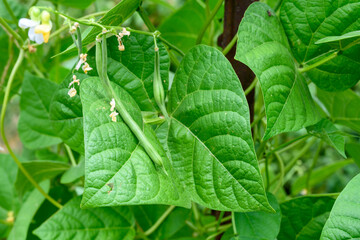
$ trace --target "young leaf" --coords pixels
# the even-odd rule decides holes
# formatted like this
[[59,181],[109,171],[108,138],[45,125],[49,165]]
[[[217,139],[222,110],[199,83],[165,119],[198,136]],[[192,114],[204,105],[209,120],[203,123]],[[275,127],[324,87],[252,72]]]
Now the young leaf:
[[360,186],[360,174],[359,174],[351,180],[344,189],[339,196],[336,201],[331,211],[329,218],[326,223],[321,234],[321,240],[332,239],[356,239],[360,238]]
[[83,177],[85,173],[85,162],[84,157],[81,157],[81,158],[79,162],[76,166],[72,167],[65,172],[62,176],[60,180],[61,183],[63,184],[67,184],[75,181],[81,177]]
[[[320,59],[332,50],[331,46],[327,44],[316,44],[317,41],[327,36],[339,35],[360,29],[360,23],[358,19],[360,8],[360,2],[357,0],[349,0],[337,2],[314,0],[310,2],[306,0],[286,0],[283,1],[280,13],[281,20],[288,38],[297,62],[302,65],[308,65],[315,60]],[[360,53],[360,44],[344,51],[335,58],[307,72],[306,75],[320,88],[330,91],[341,91],[349,88],[353,86],[358,82],[360,74],[360,60],[358,57]]]
[[316,124],[312,126],[307,127],[308,132],[311,134],[320,138],[333,147],[345,158],[346,158],[345,151],[345,139],[344,137],[330,120],[326,119],[322,119],[321,121]]
[[277,213],[256,212],[244,213],[235,213],[235,224],[238,234],[236,239],[250,239],[254,240],[271,239],[276,239],[280,229],[281,216],[281,212],[280,207],[274,195],[268,192],[267,196],[272,207]]
[[267,128],[264,137],[266,139],[283,132],[295,131],[307,126],[314,124],[319,121],[319,117],[304,78],[297,72],[294,60],[289,47],[287,38],[279,21],[274,12],[269,16],[268,11],[273,12],[265,3],[254,2],[247,10],[243,19],[240,24],[238,32],[238,40],[236,54],[235,58],[249,66],[254,71],[260,82],[264,98],[267,120]]
[[[356,31],[349,32],[339,36],[331,36],[325,37],[315,42],[315,44],[319,44],[335,42],[341,42],[339,41],[344,40],[351,39],[355,41],[359,39],[357,38],[360,38],[360,30]],[[354,38],[356,39],[353,39]]]
[[279,235],[278,235],[277,239],[282,240],[302,239],[307,240],[319,239],[322,229],[330,213],[332,207],[335,201],[335,199],[328,197],[300,197],[285,202],[280,205],[282,214],[281,226]]
[[[69,168],[68,164],[56,161],[35,160],[37,161],[32,161],[24,162],[22,163],[24,167],[37,182],[41,182],[46,179],[50,179],[56,176],[65,171]],[[33,186],[27,179],[23,174],[21,171],[18,171],[16,182],[15,184],[16,188],[20,195],[22,195],[28,190],[32,188]]]
[[135,230],[133,229],[134,223],[134,218],[128,207],[107,208],[79,209],[81,198],[77,197],[70,201],[61,209],[34,231],[34,234],[43,240],[53,239],[72,240],[97,239],[99,240],[104,239],[118,239],[129,240],[134,238],[135,234]]
[[324,91],[320,89],[317,89],[317,96],[325,106],[328,111],[330,115],[331,120],[336,123],[346,126],[360,133],[360,113],[359,109],[360,103],[360,97],[356,93],[351,90],[347,90],[342,92],[331,93]]
[[[77,94],[73,97],[68,96],[69,86],[70,83],[73,79],[73,74],[69,74],[65,79],[59,86],[57,90],[52,93],[53,97],[50,106],[50,118],[53,129],[56,131],[58,136],[68,145],[73,149],[81,153],[85,152],[84,151],[83,130],[82,107],[79,94]],[[76,73],[76,77],[80,80],[80,83],[88,76],[84,74],[80,74]],[[79,88],[76,83],[74,87],[79,93]]]
[[188,52],[191,47],[195,46],[198,35],[205,23],[206,19],[206,13],[205,9],[199,2],[195,0],[191,0],[170,16],[159,26],[159,30],[164,38],[178,47],[185,52]]
[[[20,209],[15,218],[15,222],[9,235],[7,240],[24,240],[28,239],[27,237],[28,229],[34,216],[45,199],[45,197],[35,188],[30,194],[22,205]],[[47,180],[39,184],[45,192],[48,193],[50,186],[50,181]]]
[[20,117],[18,127],[19,134],[21,141],[27,148],[32,149],[42,148],[57,144],[61,142],[61,139],[57,137],[56,133],[50,124],[49,115],[49,108],[53,93],[58,88],[56,84],[45,79],[40,78],[27,73],[26,73],[22,87],[22,91],[20,103]]
[[[190,203],[186,193],[182,190],[170,169],[166,169],[167,174],[161,169],[156,167],[129,128],[118,115],[114,123],[110,116],[110,99],[106,95],[99,78],[89,78],[81,83],[81,92],[84,116],[85,158],[85,189],[82,202],[83,207],[145,204],[169,204],[189,207]],[[163,161],[166,168],[169,164],[164,153],[150,128],[143,124],[140,110],[133,98],[123,89],[112,82],[112,86],[125,107],[134,120],[144,131],[149,140],[156,149],[160,155],[164,157]]]
[[[168,125],[167,144],[164,148],[169,150],[174,168],[186,190],[190,194],[193,201],[209,208],[225,211],[257,211],[264,210],[271,211],[271,207],[267,201],[257,161],[251,134],[249,111],[248,105],[240,83],[231,65],[221,52],[211,47],[202,45],[194,48],[186,55],[176,73],[172,87],[169,94],[169,103],[168,112],[171,117]],[[165,123],[162,128],[167,128]]]
[[[340,169],[347,165],[355,163],[351,160],[344,160],[338,162],[332,163],[325,166],[320,167],[316,169],[312,172],[310,181],[309,183],[310,187],[312,187],[327,180],[330,176]],[[295,180],[293,184],[292,183],[291,191],[292,195],[295,195],[299,193],[304,189],[306,188],[306,186],[307,174],[305,173],[304,175]]]

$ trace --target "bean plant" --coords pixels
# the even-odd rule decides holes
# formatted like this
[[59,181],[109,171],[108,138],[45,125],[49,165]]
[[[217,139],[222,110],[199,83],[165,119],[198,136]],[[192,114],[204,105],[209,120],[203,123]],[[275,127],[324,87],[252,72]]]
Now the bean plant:
[[0,239],[19,240],[27,239],[60,240],[170,239],[177,240],[200,239],[267,239],[360,239],[360,233],[360,120],[360,89],[357,84],[360,78],[360,2],[356,0],[266,0],[258,2],[227,0],[123,0],[119,1],[97,0],[52,0],[46,1],[2,0],[0,7],[1,136],[0,173]]

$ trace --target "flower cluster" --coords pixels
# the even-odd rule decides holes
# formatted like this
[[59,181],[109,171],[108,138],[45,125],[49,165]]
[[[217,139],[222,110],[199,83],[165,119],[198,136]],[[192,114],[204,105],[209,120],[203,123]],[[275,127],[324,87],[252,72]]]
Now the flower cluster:
[[82,54],[84,53],[80,54],[80,58],[75,68],[78,71],[82,65],[82,68],[85,74],[87,74],[88,71],[92,70],[92,69],[86,61],[87,61],[87,54]]
[[21,18],[18,23],[19,27],[23,29],[25,29],[29,28],[28,34],[29,40],[34,41],[38,44],[47,43],[49,39],[52,26],[52,23],[50,19],[50,13],[46,11],[39,12],[41,11],[36,7],[32,7],[29,9],[29,13],[30,19],[26,18]]
[[127,28],[123,28],[123,30],[117,35],[116,36],[118,40],[119,44],[118,47],[119,51],[124,51],[125,49],[125,47],[122,42],[122,38],[125,36],[130,36],[130,32],[125,29]]
[[110,107],[111,114],[109,115],[111,118],[113,122],[116,122],[116,117],[119,113],[118,114],[115,110],[115,103],[116,105],[114,98],[112,98],[112,99],[110,102],[111,109]]

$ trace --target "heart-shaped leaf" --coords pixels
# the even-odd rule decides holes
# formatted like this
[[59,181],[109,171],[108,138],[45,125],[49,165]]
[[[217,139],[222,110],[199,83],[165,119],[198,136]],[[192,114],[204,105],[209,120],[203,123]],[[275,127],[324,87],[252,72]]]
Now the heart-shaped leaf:
[[22,91],[20,105],[20,117],[18,125],[19,134],[21,141],[27,148],[31,149],[42,148],[57,144],[61,142],[61,139],[57,137],[56,130],[55,132],[50,123],[49,116],[50,101],[51,101],[53,94],[57,87],[55,83],[49,81],[32,75],[28,73],[26,73],[22,87]]
[[249,111],[248,105],[240,83],[231,65],[221,52],[212,47],[204,46],[197,46],[191,50],[186,55],[176,73],[172,87],[169,94],[169,113],[171,117],[169,124],[163,124],[162,131],[168,131],[165,149],[168,149],[171,154],[172,163],[178,176],[186,191],[190,193],[192,201],[213,209],[221,210],[244,211],[271,210],[264,191],[263,184],[259,170],[251,134]]
[[321,240],[332,239],[360,239],[360,179],[360,173],[350,181],[341,193],[337,199],[331,211],[329,218],[326,222],[321,235]]
[[294,59],[291,53],[285,33],[278,19],[269,6],[263,3],[254,2],[247,10],[243,19],[240,24],[238,32],[238,40],[236,54],[235,58],[249,66],[259,79],[264,98],[267,120],[267,128],[264,137],[266,139],[283,132],[295,131],[307,126],[314,124],[319,121],[319,117],[304,78],[301,75],[297,70]]
[[80,204],[81,198],[77,197],[68,202],[66,205],[47,220],[38,228],[34,232],[40,239],[45,240],[52,239],[73,240],[96,239],[119,239],[130,240],[134,238],[135,234],[135,230],[133,229],[134,223],[134,218],[128,207],[106,208],[80,209]]
[[[287,0],[283,1],[280,13],[281,20],[295,57],[298,63],[302,65],[310,65],[313,61],[317,61],[328,54],[333,50],[332,46],[327,44],[316,44],[317,41],[327,36],[341,35],[353,31],[360,29],[360,19],[359,21],[360,3],[358,0],[334,1],[310,0]],[[360,61],[359,57],[360,51],[360,44],[345,50],[335,58],[307,72],[306,75],[320,88],[330,91],[341,91],[349,88],[356,84],[360,78]]]
[[[177,182],[170,169],[166,169],[167,173],[156,167],[128,126],[123,121],[120,116],[116,117],[117,122],[113,122],[110,116],[110,99],[106,95],[99,78],[89,78],[81,83],[81,98],[83,106],[84,120],[85,154],[85,189],[81,205],[86,207],[105,206],[145,204],[169,204],[189,207],[190,203],[186,194],[181,188]],[[140,110],[133,98],[123,89],[118,85],[112,83],[114,89],[129,113],[137,124],[143,129],[149,140],[159,153],[163,156],[165,161],[166,155],[163,151],[161,145],[157,141],[151,128],[147,126],[143,126],[142,117]],[[164,162],[165,168],[169,163]]]

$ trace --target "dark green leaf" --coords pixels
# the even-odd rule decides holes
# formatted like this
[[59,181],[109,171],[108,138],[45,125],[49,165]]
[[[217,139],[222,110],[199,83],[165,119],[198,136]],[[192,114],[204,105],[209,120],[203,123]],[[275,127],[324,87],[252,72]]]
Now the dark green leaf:
[[9,211],[13,209],[14,199],[14,185],[16,178],[17,171],[17,167],[10,155],[2,154],[0,154],[0,208],[2,208]]
[[359,168],[360,166],[360,143],[355,142],[351,142],[351,143],[346,144],[346,152],[348,153],[349,157],[352,157]]
[[85,172],[85,161],[83,157],[82,157],[78,164],[78,165],[72,167],[65,172],[62,176],[60,181],[62,184],[66,184],[71,183],[84,176]]
[[[195,0],[189,1],[183,6],[173,14],[166,19],[158,28],[164,38],[178,47],[185,52],[188,52],[191,47],[195,46],[198,35],[205,23],[206,19],[206,12],[204,7],[199,2]],[[206,36],[203,40],[206,41]]]
[[[22,205],[19,212],[16,214],[15,222],[9,235],[7,239],[10,240],[24,240],[28,239],[27,237],[28,229],[33,218],[38,209],[45,199],[45,198],[36,188],[30,194]],[[45,192],[48,193],[50,186],[50,182],[48,180],[40,184],[40,185]]]
[[193,48],[186,55],[176,73],[169,97],[169,112],[171,119],[168,126],[164,123],[162,131],[168,131],[168,136],[164,148],[169,150],[174,168],[186,190],[190,194],[193,201],[209,208],[220,210],[247,211],[271,210],[264,191],[263,184],[259,170],[251,134],[249,111],[248,105],[240,83],[231,65],[219,50],[204,45]]
[[[268,139],[273,136],[283,132],[295,131],[307,126],[314,124],[319,121],[319,117],[304,78],[297,71],[294,60],[289,47],[287,38],[281,25],[275,14],[266,4],[255,2],[247,10],[243,19],[239,27],[237,48],[235,58],[249,66],[254,71],[260,82],[264,98],[267,120],[267,128],[263,139]],[[270,17],[268,11],[272,13]]]
[[19,134],[21,141],[27,148],[32,149],[42,148],[60,143],[61,139],[57,137],[56,133],[52,127],[49,118],[49,107],[53,94],[57,87],[55,83],[32,75],[26,72],[22,87],[22,91],[20,105],[20,117],[18,127]]
[[35,234],[43,240],[55,239],[68,240],[79,240],[92,239],[96,240],[111,239],[118,239],[129,240],[134,238],[135,232],[133,228],[134,224],[134,219],[128,207],[106,208],[80,209],[80,204],[81,198],[77,197],[69,202],[61,209],[34,231]]
[[332,121],[339,124],[346,126],[360,133],[360,113],[359,109],[360,103],[360,97],[356,93],[351,90],[347,90],[342,92],[331,93],[318,89],[317,94],[318,97],[325,106],[329,114]]
[[360,173],[350,181],[341,193],[337,199],[332,209],[328,220],[327,220],[321,235],[321,240],[330,239],[360,239],[360,179]]
[[256,212],[244,213],[235,213],[235,224],[238,234],[236,239],[241,240],[249,239],[256,240],[272,240],[276,239],[280,229],[281,216],[281,212],[280,207],[274,195],[268,192],[267,196],[272,207],[277,213]]
[[[50,161],[41,160],[37,161],[33,161],[25,162],[22,163],[24,167],[37,182],[42,182],[43,180],[50,179],[56,176],[65,171],[69,168],[69,165],[61,162],[55,161]],[[16,189],[20,194],[21,195],[27,191],[28,190],[32,188],[32,185],[27,179],[23,173],[19,171],[17,176],[16,183],[15,182]]]
[[327,119],[322,119],[321,121],[314,125],[313,126],[309,126],[307,129],[309,133],[320,138],[331,146],[335,148],[344,158],[346,158],[345,151],[345,139],[344,137],[331,121]]
[[[100,78],[89,78],[81,83],[81,98],[83,106],[84,118],[85,153],[85,189],[82,202],[82,206],[88,207],[103,206],[147,204],[169,204],[189,207],[190,203],[186,193],[180,187],[170,170],[166,169],[169,175],[166,175],[162,169],[157,168],[126,124],[122,121],[121,117],[117,116],[117,122],[112,122],[110,116],[110,100],[105,94]],[[127,92],[116,84],[112,83],[113,88],[136,123],[143,129],[149,140],[163,157],[164,165],[169,165],[164,152],[162,152],[160,144],[156,142],[154,134],[148,126],[143,126],[142,118],[140,110],[135,101]]]
[[[320,59],[332,50],[331,46],[327,44],[314,44],[319,40],[327,36],[334,36],[343,34],[360,29],[359,13],[360,9],[360,2],[357,0],[335,1],[330,1],[314,0],[310,1],[304,0],[285,0],[282,4],[280,17],[297,62],[302,65],[308,65]],[[330,91],[341,91],[349,88],[355,85],[360,78],[360,44],[344,51],[334,59],[307,72],[306,75],[320,88]]]
[[335,201],[335,199],[328,197],[299,197],[285,202],[280,205],[282,214],[282,216],[280,232],[277,239],[282,240],[296,240],[294,239],[310,240],[319,239],[322,229],[330,213],[332,207]]
[[[329,164],[325,166],[320,167],[313,170],[309,184],[310,187],[312,187],[327,180],[330,176],[340,169],[347,165],[355,163],[351,160],[345,160],[343,161],[337,162]],[[305,174],[297,179],[296,180],[292,185],[291,191],[293,196],[299,193],[304,189],[306,188],[307,175],[305,172]]]
[[95,0],[62,0],[47,0],[53,2],[55,2],[54,3],[69,7],[77,8],[81,9],[85,9],[91,5]]

